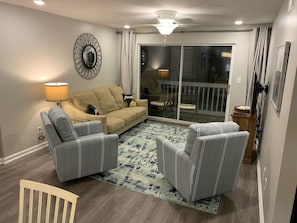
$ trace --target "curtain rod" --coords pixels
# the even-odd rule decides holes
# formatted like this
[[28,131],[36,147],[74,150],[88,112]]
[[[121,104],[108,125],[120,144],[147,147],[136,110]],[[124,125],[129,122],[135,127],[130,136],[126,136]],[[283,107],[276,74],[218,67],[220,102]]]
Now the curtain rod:
[[[182,31],[174,32],[171,34],[176,34],[193,33],[198,33],[213,32],[217,32],[215,33],[222,32],[249,32],[253,30],[254,29],[245,29],[241,30],[207,30],[191,31]],[[161,34],[158,32],[135,32],[135,34]],[[117,34],[122,34],[122,31],[117,31]]]
[[[181,31],[173,32],[173,34],[176,33],[182,33],[180,34],[187,33],[199,33],[212,32],[216,33],[221,32],[248,32],[253,31],[253,28],[260,28],[262,26],[269,26],[267,27],[272,28],[272,24],[271,23],[267,23],[265,24],[259,24],[252,27],[248,27],[243,29],[234,30],[230,29],[220,30],[205,30],[187,31]],[[135,34],[158,34],[160,33],[156,31],[150,32],[137,32],[136,30]],[[117,31],[117,34],[122,34],[122,31]]]

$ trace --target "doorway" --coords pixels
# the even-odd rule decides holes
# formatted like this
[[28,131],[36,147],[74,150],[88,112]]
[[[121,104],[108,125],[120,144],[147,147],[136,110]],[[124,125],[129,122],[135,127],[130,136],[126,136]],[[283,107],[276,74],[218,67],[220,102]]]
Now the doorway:
[[141,46],[140,65],[140,98],[148,99],[149,105],[149,115],[193,122],[225,121],[226,103],[228,95],[228,85],[232,52],[232,46]]

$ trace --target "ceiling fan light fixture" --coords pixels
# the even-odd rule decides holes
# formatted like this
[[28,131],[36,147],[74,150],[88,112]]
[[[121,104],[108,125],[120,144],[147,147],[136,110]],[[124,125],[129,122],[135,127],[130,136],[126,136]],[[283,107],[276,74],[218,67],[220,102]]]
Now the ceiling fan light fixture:
[[156,27],[160,33],[160,34],[165,35],[170,35],[177,26],[177,24],[171,23],[160,23],[156,25]]
[[160,10],[156,12],[158,18],[159,24],[155,25],[159,32],[163,35],[170,35],[173,31],[173,30],[179,25],[175,23],[175,21],[176,11],[166,10]]
[[46,3],[42,0],[34,0],[33,2],[37,5],[39,5],[40,6],[45,4]]

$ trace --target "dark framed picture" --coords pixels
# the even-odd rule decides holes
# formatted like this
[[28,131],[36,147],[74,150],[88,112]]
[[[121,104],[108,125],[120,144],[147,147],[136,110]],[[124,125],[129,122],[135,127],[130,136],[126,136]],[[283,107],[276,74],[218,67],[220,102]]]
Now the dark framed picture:
[[288,62],[290,50],[290,47],[291,43],[289,42],[285,42],[285,43],[279,46],[278,49],[277,56],[275,73],[274,82],[273,92],[272,99],[272,103],[277,112],[279,113],[281,109],[281,105],[282,101],[284,87]]

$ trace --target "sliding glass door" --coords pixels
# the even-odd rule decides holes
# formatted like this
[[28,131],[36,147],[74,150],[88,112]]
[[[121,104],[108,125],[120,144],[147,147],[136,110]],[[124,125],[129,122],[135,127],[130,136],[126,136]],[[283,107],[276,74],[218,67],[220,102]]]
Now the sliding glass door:
[[140,97],[148,99],[149,103],[149,116],[155,116],[195,122],[224,121],[227,96],[227,91],[230,69],[232,46],[141,46],[141,52]]

